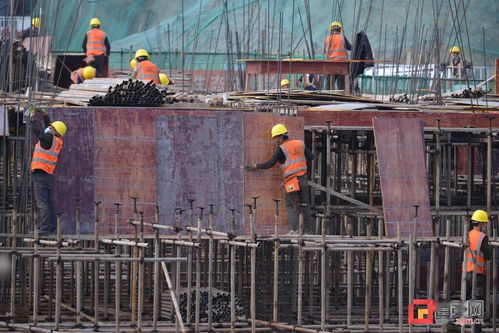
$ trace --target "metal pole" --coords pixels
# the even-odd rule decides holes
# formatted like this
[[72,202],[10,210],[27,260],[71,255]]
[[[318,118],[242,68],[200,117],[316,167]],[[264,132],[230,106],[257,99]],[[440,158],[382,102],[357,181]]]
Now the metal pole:
[[[191,321],[192,293],[192,264],[193,248],[188,246],[187,263],[187,312],[186,325],[190,325]],[[193,226],[194,212],[193,204],[196,199],[188,199],[189,203],[189,226],[191,227]],[[192,232],[189,230],[189,241],[192,242],[193,240]]]
[[273,309],[272,321],[276,323],[278,322],[278,304],[279,282],[278,278],[279,274],[279,251],[280,241],[278,237],[279,210],[279,199],[273,199],[275,203],[274,228],[274,236],[275,238],[274,243],[273,280],[273,301],[272,305]]
[[56,281],[55,318],[55,330],[58,330],[60,325],[61,317],[62,289],[63,289],[62,270],[62,261],[60,260],[61,254],[61,246],[62,238],[61,221],[60,214],[58,214],[56,219],[57,223],[57,248],[56,252],[58,259],[56,269]]
[[[121,305],[120,307],[121,297],[121,270],[122,266],[120,261],[116,261],[115,264],[115,332],[118,333],[120,332],[120,311]],[[116,208],[115,215],[115,239],[118,240],[119,238],[119,233],[118,229],[120,218],[120,203],[115,203]],[[120,256],[120,246],[116,244],[115,251],[116,256]]]
[[[231,244],[230,249],[231,252],[230,257],[230,267],[231,265],[230,274],[230,285],[231,290],[230,301],[231,323],[230,328],[231,326],[231,332],[235,332],[235,323],[236,319],[235,304],[236,282],[235,271],[236,264],[235,262],[236,246]],[[232,218],[231,219],[232,232],[234,236],[236,234],[235,223],[235,208],[230,209]]]
[[[212,327],[213,309],[212,298],[213,300],[213,289],[212,291],[213,283],[213,242],[213,234],[211,233],[209,235],[208,264],[208,331],[211,331]],[[214,204],[209,204],[210,210],[209,214],[208,227],[210,231],[211,231],[213,227],[214,209],[213,210]],[[231,275],[232,273],[232,267],[231,265]],[[232,278],[231,281],[232,284]]]
[[[160,295],[159,285],[160,269],[160,265],[159,261],[154,263],[154,276],[153,309],[153,331],[157,331],[157,324],[159,315]],[[160,247],[161,243],[159,237],[159,229],[157,228],[155,229],[154,250],[154,257],[159,259],[160,255]],[[155,223],[159,223],[159,206],[155,206]]]
[[298,292],[297,299],[297,325],[300,326],[302,325],[302,312],[303,290],[303,213],[302,215],[303,205],[299,215],[299,224],[298,247],[298,258],[297,256],[298,264],[298,285],[297,294]]
[[[196,290],[195,313],[195,331],[198,332],[200,331],[200,313],[201,307],[200,309],[201,303],[200,305],[201,299],[200,291],[201,279],[201,263],[202,251],[201,246],[197,248],[196,263]],[[197,207],[200,211],[199,218],[198,216],[197,223],[198,230],[197,233],[197,243],[200,244],[201,242],[201,232],[200,232],[203,216],[204,207]]]

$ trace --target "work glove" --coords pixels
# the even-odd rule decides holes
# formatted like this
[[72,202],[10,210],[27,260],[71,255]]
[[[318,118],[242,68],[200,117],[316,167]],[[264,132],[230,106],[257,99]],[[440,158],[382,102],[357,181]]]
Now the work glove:
[[47,111],[43,108],[37,108],[36,110],[42,114],[43,115],[47,115]]
[[246,164],[245,167],[246,170],[249,171],[253,171],[257,169],[257,165],[253,163],[249,163],[251,164]]

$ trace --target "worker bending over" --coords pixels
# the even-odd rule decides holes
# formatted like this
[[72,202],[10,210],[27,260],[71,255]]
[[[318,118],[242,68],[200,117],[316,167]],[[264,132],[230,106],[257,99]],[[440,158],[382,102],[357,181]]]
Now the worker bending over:
[[89,80],[94,78],[96,74],[96,69],[91,66],[87,66],[83,68],[80,68],[72,72],[71,73],[71,79],[74,84],[79,84],[84,82],[84,80]]
[[135,57],[136,63],[132,76],[132,77],[141,80],[152,81],[156,84],[160,84],[160,77],[159,79],[160,69],[156,65],[149,60],[149,56],[148,52],[144,49],[140,49],[136,51]]
[[97,18],[92,18],[90,22],[91,30],[86,32],[84,39],[82,43],[82,47],[87,57],[91,55],[94,56],[95,65],[94,66],[97,71],[97,77],[103,77],[103,72],[105,60],[105,57],[110,55],[111,47],[106,33],[100,29],[101,21]]
[[[340,22],[334,20],[329,27],[330,33],[324,40],[324,51],[328,60],[339,61],[348,60],[348,50],[351,50],[351,45],[347,38],[344,36],[342,26]],[[343,90],[345,87],[345,80],[344,75],[334,75],[335,80],[330,84],[331,89],[334,89],[334,81],[336,81],[339,90]]]
[[[46,110],[32,106],[29,108],[32,130],[38,140],[35,146],[30,167],[33,177],[34,193],[39,213],[38,231],[40,236],[55,235],[56,227],[56,219],[52,197],[53,175],[63,143],[62,138],[67,130],[66,125],[60,121],[51,122]],[[40,129],[35,117],[36,111],[40,112],[43,116],[45,130]]]
[[283,182],[286,206],[289,223],[291,228],[290,235],[297,234],[298,228],[298,217],[301,211],[303,215],[304,227],[304,231],[311,233],[312,230],[309,201],[309,188],[307,174],[307,161],[312,161],[314,157],[313,153],[305,145],[304,141],[300,140],[291,140],[288,135],[288,131],[283,124],[276,124],[271,131],[271,137],[277,145],[274,155],[266,162],[258,164],[248,164],[245,166],[246,170],[251,171],[258,169],[268,169],[274,166],[278,162],[280,163],[282,175],[284,180]]

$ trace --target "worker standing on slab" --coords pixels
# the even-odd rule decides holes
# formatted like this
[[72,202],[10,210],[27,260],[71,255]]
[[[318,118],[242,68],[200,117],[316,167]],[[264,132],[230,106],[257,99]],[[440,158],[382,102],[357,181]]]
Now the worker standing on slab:
[[[489,222],[489,217],[486,211],[480,210],[476,210],[471,217],[472,229],[468,232],[469,249],[466,250],[466,273],[467,291],[466,295],[468,300],[473,299],[485,301],[486,273],[487,260],[490,260],[492,251],[488,241],[488,237],[486,233],[486,227]],[[473,274],[476,274],[475,283],[476,294],[472,295],[473,289]],[[475,325],[475,332],[481,332],[481,325]]]
[[[324,51],[328,60],[337,61],[341,61],[348,60],[348,50],[351,50],[351,45],[347,38],[344,36],[342,26],[340,22],[334,20],[329,27],[330,33],[324,40]],[[334,89],[334,81],[336,81],[339,90],[344,90],[345,86],[345,80],[344,75],[335,75],[335,80],[328,85],[332,89]]]
[[160,84],[160,80],[159,76],[160,72],[160,68],[150,61],[149,60],[149,56],[148,52],[144,49],[140,49],[136,51],[135,58],[137,63],[136,64],[133,72],[131,77],[142,80],[152,81],[156,84]]
[[91,66],[87,66],[83,68],[80,68],[72,72],[71,73],[71,79],[74,84],[79,84],[84,82],[84,80],[89,80],[94,78],[96,74],[96,69]]
[[[38,228],[40,236],[55,235],[56,227],[56,217],[52,197],[52,176],[58,160],[58,156],[62,148],[63,144],[62,138],[67,130],[66,125],[60,121],[51,122],[50,118],[44,109],[31,106],[29,110],[30,114],[30,120],[33,132],[38,140],[35,146],[30,167],[33,177],[34,193],[37,206],[39,210],[39,219]],[[45,130],[43,130],[39,127],[35,117],[37,111],[43,115]]]
[[452,76],[457,78],[461,78],[464,74],[462,70],[463,68],[463,62],[460,56],[460,54],[461,50],[460,50],[459,46],[454,46],[449,50],[449,54],[450,58],[448,64],[448,66],[452,66]]
[[281,166],[285,199],[288,219],[291,229],[290,234],[297,234],[298,230],[298,217],[301,211],[303,215],[304,227],[304,231],[311,233],[312,229],[309,200],[309,189],[307,173],[307,161],[313,161],[314,155],[302,140],[293,140],[289,139],[287,128],[282,124],[276,124],[271,131],[271,137],[278,146],[273,156],[266,162],[258,164],[247,164],[244,169],[251,171],[258,169],[269,169],[279,162]]
[[106,56],[107,58],[110,54],[111,47],[106,33],[100,29],[101,21],[97,18],[92,18],[90,22],[91,30],[86,32],[84,39],[82,43],[82,47],[87,57],[91,55],[94,56],[94,62],[93,66],[96,68],[98,77],[102,77]]

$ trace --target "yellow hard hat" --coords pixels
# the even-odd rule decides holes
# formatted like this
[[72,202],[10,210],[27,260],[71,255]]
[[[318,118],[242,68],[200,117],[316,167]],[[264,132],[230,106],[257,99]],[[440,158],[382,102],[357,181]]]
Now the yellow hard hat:
[[170,81],[167,75],[163,73],[160,73],[159,75],[160,83],[163,85],[168,85]]
[[330,26],[329,29],[331,32],[333,29],[333,27],[339,27],[340,29],[341,30],[342,30],[342,26],[340,22],[336,21],[333,21]]
[[144,49],[140,49],[136,51],[135,55],[135,59],[137,59],[139,57],[143,56],[149,58],[149,56],[148,52]]
[[55,121],[51,123],[51,124],[56,131],[58,132],[61,137],[64,136],[67,130],[67,126],[61,121]]
[[38,17],[34,17],[32,20],[32,26],[33,26],[39,29],[40,27],[40,19]]
[[136,59],[132,59],[130,62],[130,67],[131,69],[135,69],[136,63],[137,63]]
[[284,79],[282,80],[281,81],[281,87],[286,86],[284,85],[289,85],[289,83],[290,83],[288,79]]
[[280,135],[284,134],[288,132],[286,127],[282,124],[278,124],[274,126],[273,127],[271,131],[271,137],[273,138],[279,135]]
[[96,74],[96,70],[94,67],[90,66],[87,66],[83,68],[82,72],[84,79],[92,79],[94,78]]
[[450,49],[449,53],[460,53],[461,51],[459,47],[460,46],[454,46]]
[[101,24],[100,20],[97,18],[93,18],[90,20],[90,24],[88,25],[93,26],[97,25],[100,26]]
[[470,220],[481,223],[485,223],[489,222],[489,217],[487,213],[483,210],[476,210],[473,214]]

